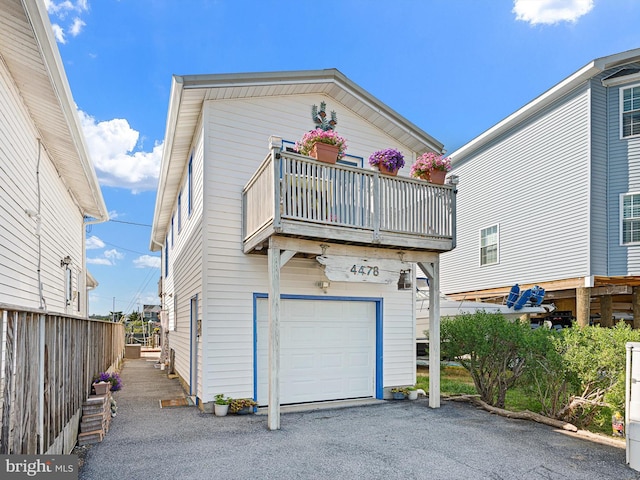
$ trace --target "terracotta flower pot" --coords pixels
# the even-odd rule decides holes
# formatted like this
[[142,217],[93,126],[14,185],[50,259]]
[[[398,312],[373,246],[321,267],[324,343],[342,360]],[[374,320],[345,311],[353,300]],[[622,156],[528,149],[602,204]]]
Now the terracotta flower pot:
[[106,394],[109,390],[111,386],[111,383],[107,382],[100,382],[92,384],[95,391],[96,395],[102,395]]
[[430,182],[436,184],[442,185],[444,184],[447,172],[446,171],[438,170],[434,170],[430,172]]
[[379,163],[378,166],[379,171],[384,174],[392,176],[396,176],[399,170],[399,168],[392,170],[388,169],[383,163]]
[[325,163],[336,164],[339,152],[339,147],[336,145],[326,144],[324,143],[316,142],[313,147],[310,153],[310,156],[317,159],[317,160]]

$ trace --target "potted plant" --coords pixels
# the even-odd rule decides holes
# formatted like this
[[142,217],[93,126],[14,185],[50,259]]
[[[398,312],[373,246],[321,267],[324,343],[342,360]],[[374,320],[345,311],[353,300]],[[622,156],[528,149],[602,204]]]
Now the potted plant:
[[374,152],[369,158],[369,164],[378,168],[381,173],[392,175],[397,175],[398,170],[403,167],[404,167],[405,163],[403,154],[399,151],[395,149],[387,149]]
[[253,399],[247,398],[241,398],[239,399],[233,399],[230,403],[229,409],[232,413],[241,414],[239,415],[253,413],[254,407],[258,405]]
[[395,387],[391,389],[391,391],[394,400],[401,400],[405,399],[409,392],[409,390],[405,387]]
[[100,372],[93,380],[93,387],[97,395],[99,390],[105,393],[109,390],[114,391],[119,391],[122,387],[122,381],[118,373],[114,372],[111,373],[107,372]]
[[226,397],[222,394],[217,394],[214,398],[214,412],[215,416],[226,416],[228,412],[230,403],[233,399]]
[[444,184],[446,173],[451,170],[451,163],[449,158],[433,152],[428,152],[417,158],[415,163],[411,167],[410,175],[415,178],[419,178],[438,184]]
[[409,386],[408,388],[407,386],[408,394],[408,399],[411,400],[417,400],[419,391],[417,387],[415,386]]
[[296,148],[300,154],[313,157],[320,161],[328,163],[336,163],[337,160],[343,158],[347,147],[345,139],[339,135],[333,130],[324,130],[318,128],[304,134],[301,140],[296,143]]

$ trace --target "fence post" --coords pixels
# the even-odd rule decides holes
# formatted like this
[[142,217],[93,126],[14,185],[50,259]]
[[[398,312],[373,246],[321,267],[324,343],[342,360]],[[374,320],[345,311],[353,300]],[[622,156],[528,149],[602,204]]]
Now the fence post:
[[44,386],[45,350],[45,322],[46,316],[43,314],[39,314],[39,340],[38,385],[38,430],[37,434],[38,438],[38,454],[43,454],[44,452]]

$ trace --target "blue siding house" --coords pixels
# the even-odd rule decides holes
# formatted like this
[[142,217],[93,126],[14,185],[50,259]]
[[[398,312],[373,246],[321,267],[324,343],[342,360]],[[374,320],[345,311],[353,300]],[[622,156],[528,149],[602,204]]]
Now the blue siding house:
[[450,155],[455,173],[463,186],[458,195],[457,248],[442,256],[442,291],[452,297],[500,301],[515,283],[525,286],[539,285],[546,289],[546,301],[553,301],[560,310],[571,310],[581,325],[593,321],[609,326],[615,319],[635,317],[635,326],[640,328],[640,301],[638,297],[640,282],[640,48],[594,60]]

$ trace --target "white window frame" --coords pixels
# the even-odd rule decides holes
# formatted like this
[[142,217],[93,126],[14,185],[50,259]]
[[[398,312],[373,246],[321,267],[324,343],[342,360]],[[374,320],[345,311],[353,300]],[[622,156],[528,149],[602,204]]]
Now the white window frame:
[[[629,192],[627,193],[620,194],[619,203],[619,216],[620,220],[619,231],[619,240],[621,246],[640,245],[640,238],[636,241],[624,242],[624,224],[626,219],[624,217],[624,201],[626,197],[636,196],[640,197],[640,192]],[[634,221],[640,221],[640,216],[636,217],[632,217],[627,220]]]
[[625,113],[627,114],[635,112],[640,115],[640,109],[633,109],[627,112],[624,111],[624,91],[629,90],[635,88],[640,88],[640,83],[636,84],[620,87],[619,91],[620,119],[619,117],[620,125],[620,138],[623,139],[637,138],[640,137],[640,133],[624,136],[624,128],[623,121]]
[[[479,231],[479,265],[482,267],[499,264],[500,262],[500,228],[499,224],[495,224],[487,227],[481,228]],[[496,258],[495,262],[483,263],[483,259],[482,250],[488,246],[493,245],[483,245],[483,232],[494,228],[496,229],[495,236],[496,234],[496,240],[495,244],[496,248]]]

